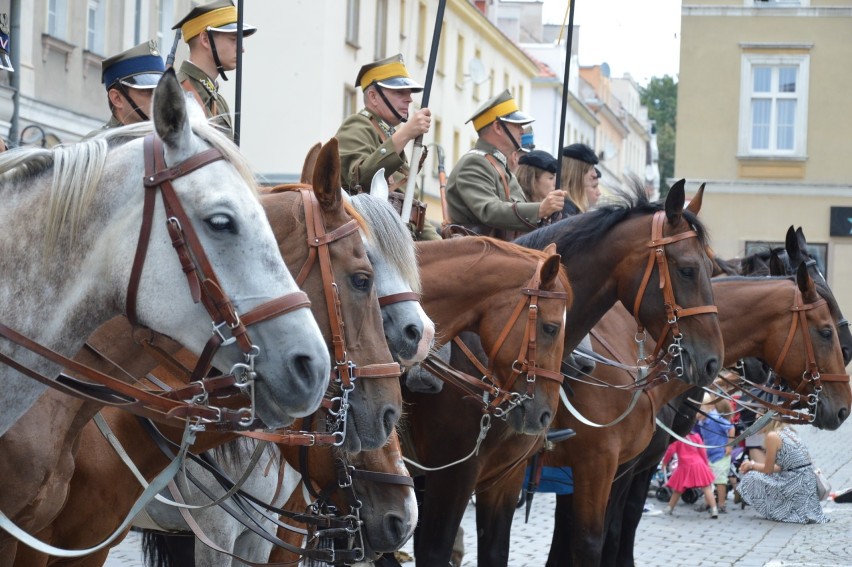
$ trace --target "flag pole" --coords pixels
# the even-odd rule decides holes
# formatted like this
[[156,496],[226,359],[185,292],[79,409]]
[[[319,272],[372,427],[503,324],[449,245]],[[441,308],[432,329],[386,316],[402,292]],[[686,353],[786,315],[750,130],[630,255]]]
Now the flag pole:
[[561,151],[563,146],[567,119],[568,85],[570,65],[572,55],[572,51],[574,20],[574,12],[576,0],[569,0],[568,13],[568,35],[566,45],[566,54],[563,81],[561,116],[557,152],[557,172],[555,190],[561,189],[562,167],[563,156]]
[[[432,81],[435,69],[446,0],[439,0],[427,70],[421,104],[421,108],[428,108]],[[413,200],[418,169],[423,146],[422,141],[423,137],[421,133],[414,141],[405,194],[401,214],[403,221],[407,223],[410,216]]]

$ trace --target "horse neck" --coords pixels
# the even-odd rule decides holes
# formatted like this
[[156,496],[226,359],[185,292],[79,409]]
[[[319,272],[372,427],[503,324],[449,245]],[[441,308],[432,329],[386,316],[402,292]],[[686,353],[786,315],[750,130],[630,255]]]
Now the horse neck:
[[795,283],[785,279],[754,279],[739,278],[731,280],[716,280],[712,282],[715,300],[719,313],[719,320],[725,346],[725,366],[733,366],[739,359],[750,356],[757,356],[772,363],[779,353],[768,353],[771,338],[777,338],[780,334],[785,337],[791,323],[792,315],[790,309],[794,298]]
[[520,291],[533,274],[536,264],[534,260],[510,254],[496,247],[488,248],[478,238],[458,238],[435,242],[430,242],[418,247],[423,295],[422,303],[428,315],[434,322],[443,343],[466,330],[478,332],[477,325],[491,305],[496,296],[513,292],[517,298],[521,297]]

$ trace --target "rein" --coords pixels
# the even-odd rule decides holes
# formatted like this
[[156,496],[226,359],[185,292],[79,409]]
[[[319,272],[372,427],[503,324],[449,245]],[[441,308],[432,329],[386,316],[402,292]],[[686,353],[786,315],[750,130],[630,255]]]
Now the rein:
[[[0,324],[0,336],[78,374],[93,384],[62,374],[57,379],[44,376],[1,353],[0,361],[21,373],[62,392],[95,403],[118,406],[140,416],[163,418],[194,419],[199,430],[209,423],[219,424],[226,429],[237,430],[252,427],[257,423],[254,406],[254,361],[260,350],[249,338],[246,327],[311,305],[307,297],[301,290],[261,304],[240,317],[228,296],[223,292],[213,269],[172,185],[171,181],[224,158],[219,149],[209,148],[172,167],[166,167],[162,141],[151,133],[144,139],[145,174],[143,181],[145,191],[141,228],[127,291],[126,314],[132,325],[137,325],[136,301],[152,228],[155,201],[158,190],[162,197],[167,216],[167,228],[187,279],[192,299],[196,303],[201,302],[212,319],[213,332],[192,375],[193,383],[186,388],[166,394],[144,390],[70,359]],[[209,362],[219,347],[236,342],[244,355],[244,362],[235,364],[228,375],[208,378]],[[209,405],[210,395],[231,395],[236,391],[247,391],[252,402],[251,407],[232,410]],[[226,338],[223,333],[225,326],[231,336]]]

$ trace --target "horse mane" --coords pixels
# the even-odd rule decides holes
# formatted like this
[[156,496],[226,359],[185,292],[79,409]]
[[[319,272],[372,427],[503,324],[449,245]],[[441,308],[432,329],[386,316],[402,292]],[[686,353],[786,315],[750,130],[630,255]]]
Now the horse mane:
[[419,293],[421,288],[415,248],[407,226],[403,223],[400,217],[387,201],[367,195],[351,196],[350,203],[370,229],[366,234],[369,243],[377,248],[380,254],[395,266],[411,289]]
[[[53,168],[53,177],[49,198],[48,212],[45,216],[44,247],[45,257],[49,257],[56,245],[63,227],[68,226],[70,231],[70,241],[74,241],[80,229],[80,221],[95,194],[110,151],[123,143],[155,132],[151,120],[105,130],[90,139],[71,144],[57,146],[51,149],[31,148],[18,149],[0,154],[0,182],[23,181]],[[192,132],[212,147],[220,151],[226,161],[232,165],[254,194],[258,196],[258,188],[248,163],[231,140],[214,126],[190,113]]]
[[[650,202],[641,186],[633,183],[628,190],[615,190],[613,202],[584,213],[568,217],[550,225],[539,228],[518,238],[513,242],[529,248],[542,249],[548,244],[556,242],[559,253],[565,256],[571,256],[598,244],[608,232],[621,222],[633,217],[651,215],[658,211],[665,210],[663,202]],[[702,246],[707,246],[709,237],[707,230],[701,221],[691,211],[684,209],[683,216],[687,223],[696,231],[698,239]]]

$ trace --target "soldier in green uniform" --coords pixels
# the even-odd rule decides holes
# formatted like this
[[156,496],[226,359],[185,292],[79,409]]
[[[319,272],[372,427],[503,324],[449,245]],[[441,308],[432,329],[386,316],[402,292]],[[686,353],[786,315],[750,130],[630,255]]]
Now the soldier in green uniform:
[[[352,194],[364,191],[368,193],[374,174],[384,167],[391,193],[391,202],[400,211],[409,172],[409,168],[404,150],[405,146],[417,137],[428,132],[431,124],[431,111],[427,108],[419,109],[410,116],[409,107],[412,100],[411,95],[422,91],[423,87],[411,79],[400,54],[362,66],[356,78],[356,83],[363,90],[364,108],[357,113],[346,118],[336,134],[339,143],[342,187]],[[426,205],[414,200],[409,225],[415,240],[436,240],[440,238],[434,227],[426,220],[425,213]]]
[[[233,129],[229,106],[218,90],[217,74],[224,80],[228,80],[224,72],[236,69],[237,53],[237,9],[230,0],[218,0],[193,8],[188,15],[171,29],[180,29],[184,41],[188,44],[190,52],[189,59],[183,62],[178,71],[177,77],[184,89],[193,94],[204,109],[206,116],[232,138]],[[247,37],[255,33],[257,28],[243,23],[243,36]]]
[[507,240],[513,240],[517,235],[537,228],[539,221],[562,209],[565,195],[563,191],[552,191],[542,202],[529,202],[510,167],[509,156],[521,149],[520,141],[526,124],[533,122],[533,118],[521,112],[510,92],[506,90],[488,101],[476,111],[468,122],[472,121],[479,137],[475,147],[462,156],[449,176],[446,194],[448,210],[452,222],[477,233]]
[[102,128],[91,133],[87,137],[106,129],[138,122],[149,120],[154,89],[158,83],[165,69],[156,41],[151,40],[104,60],[102,64],[102,82],[107,90],[111,118]]

